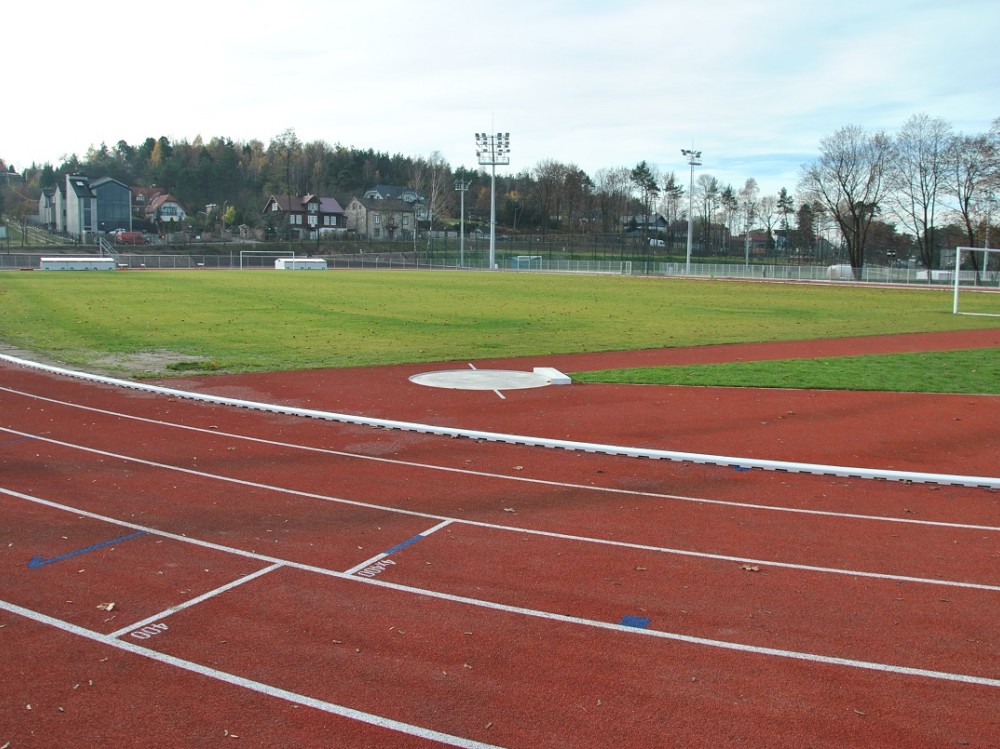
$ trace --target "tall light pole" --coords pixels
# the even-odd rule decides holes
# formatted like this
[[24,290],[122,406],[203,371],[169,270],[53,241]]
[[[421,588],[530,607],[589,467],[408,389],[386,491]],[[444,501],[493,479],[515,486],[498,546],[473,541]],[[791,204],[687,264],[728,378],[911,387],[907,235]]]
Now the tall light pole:
[[688,162],[690,166],[689,195],[688,227],[687,240],[686,263],[686,274],[690,276],[691,270],[691,261],[693,238],[693,178],[694,166],[701,166],[701,151],[697,151],[692,149],[681,149],[681,153],[688,158]]
[[455,190],[460,192],[460,261],[459,266],[464,268],[464,195],[470,184],[463,180],[455,180]]
[[478,162],[481,166],[491,165],[491,203],[490,226],[489,267],[492,271],[495,266],[495,232],[496,222],[495,199],[495,173],[497,165],[510,165],[509,154],[510,150],[509,133],[475,133]]

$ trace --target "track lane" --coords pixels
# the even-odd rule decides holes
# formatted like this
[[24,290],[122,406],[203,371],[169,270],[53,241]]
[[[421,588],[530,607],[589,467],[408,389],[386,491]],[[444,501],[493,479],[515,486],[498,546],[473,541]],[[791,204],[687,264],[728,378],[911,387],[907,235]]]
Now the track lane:
[[[704,644],[691,653],[682,657],[680,662],[687,663],[697,662],[707,673],[712,674],[713,684],[717,684],[718,673],[717,669],[729,669],[741,671],[739,686],[735,693],[733,704],[722,704],[726,700],[719,700],[717,715],[710,706],[705,715],[708,721],[696,727],[698,731],[711,730],[712,726],[719,727],[730,731],[730,735],[741,741],[760,739],[762,726],[768,724],[769,716],[791,721],[796,710],[803,707],[817,719],[816,732],[807,732],[808,736],[840,737],[841,741],[849,742],[851,737],[857,738],[858,733],[839,733],[835,724],[837,715],[843,719],[839,711],[843,709],[846,715],[846,703],[838,698],[844,694],[845,689],[861,699],[867,705],[880,705],[881,707],[873,712],[866,712],[863,708],[852,707],[851,712],[857,719],[877,716],[876,720],[864,726],[866,739],[886,739],[891,736],[918,739],[933,736],[949,740],[960,740],[964,735],[952,718],[960,713],[968,720],[979,721],[979,726],[989,735],[993,735],[997,729],[996,723],[983,718],[984,712],[974,719],[975,711],[966,712],[964,707],[956,708],[956,699],[966,705],[971,698],[973,704],[978,704],[982,701],[976,696],[970,697],[966,690],[974,685],[965,684],[959,689],[949,688],[943,691],[936,687],[928,690],[922,687],[915,689],[908,680],[900,691],[902,696],[899,704],[917,709],[919,699],[936,699],[935,707],[924,713],[929,713],[926,723],[921,719],[914,723],[906,725],[896,719],[894,709],[890,704],[891,700],[881,700],[876,690],[885,688],[885,680],[870,681],[866,686],[858,689],[858,684],[868,680],[867,675],[844,677],[841,672],[842,667],[831,663],[821,664],[811,663],[821,671],[812,673],[807,677],[794,677],[787,691],[777,687],[778,692],[772,694],[773,699],[767,698],[761,700],[760,695],[754,694],[751,676],[773,671],[782,675],[775,677],[775,684],[784,679],[788,684],[788,676],[782,667],[776,666],[769,657],[764,667],[751,657],[765,657],[763,653],[755,654],[744,652],[738,656],[728,656],[733,659],[729,662],[724,658],[716,662],[714,655],[705,656]],[[550,570],[544,564],[545,560],[550,559],[553,552],[562,554],[573,553],[578,554],[582,562],[576,565],[566,565],[567,569],[576,570],[573,574],[567,573],[563,581],[568,585],[575,585],[578,590],[580,585],[590,583],[594,578],[575,574],[585,567],[621,567],[624,559],[631,560],[635,554],[645,559],[645,551],[627,550],[616,547],[601,550],[600,554],[593,555],[579,551],[581,542],[571,541],[569,546],[565,546],[563,540],[557,543],[554,539],[536,534],[526,533],[527,539],[524,543],[519,541],[513,546],[508,538],[497,539],[497,531],[502,536],[520,532],[496,528],[486,528],[478,526],[457,525],[453,523],[430,539],[406,548],[394,557],[400,559],[417,554],[426,554],[430,565],[424,563],[424,570],[415,564],[398,565],[391,567],[385,575],[379,576],[383,581],[398,573],[401,580],[406,576],[407,584],[427,578],[439,584],[442,590],[459,590],[475,587],[476,581],[501,590],[509,590],[511,598],[516,600],[518,596],[538,596],[539,600],[549,598],[558,603],[560,589],[558,576],[550,581],[547,577],[531,579],[527,575],[534,569]],[[522,490],[520,482],[516,493],[502,488],[488,489],[486,499],[476,500],[471,508],[465,508],[466,498],[452,486],[458,477],[453,475],[446,481],[431,481],[427,496],[410,497],[422,504],[439,502],[442,508],[454,507],[457,500],[463,502],[463,512],[468,509],[473,518],[486,517],[499,520],[493,524],[498,526],[518,524],[543,525],[547,531],[550,524],[558,528],[563,522],[580,531],[580,521],[589,529],[603,528],[606,533],[609,525],[606,514],[603,518],[596,511],[602,508],[606,512],[613,504],[603,495],[600,500],[594,499],[593,490],[569,487],[545,487],[543,492],[541,484],[530,491]],[[689,720],[682,706],[688,703],[689,693],[670,691],[667,698],[650,696],[648,692],[626,687],[623,693],[628,700],[617,706],[615,716],[605,723],[607,716],[591,723],[586,727],[567,729],[568,722],[558,722],[564,718],[558,711],[553,711],[555,723],[548,726],[540,726],[536,724],[522,729],[528,733],[537,732],[526,737],[516,736],[512,742],[517,745],[545,745],[546,738],[557,735],[559,731],[573,730],[572,735],[583,740],[589,736],[597,736],[599,730],[620,730],[619,724],[628,721],[625,702],[630,702],[643,706],[639,712],[643,715],[645,710],[654,711],[665,707],[671,716],[668,727],[661,722],[653,724],[668,732],[660,735],[666,735],[687,737],[689,744],[702,734],[695,732],[694,721]],[[139,485],[150,478],[147,468],[157,474],[161,471],[170,471],[171,479],[176,484],[176,472],[149,466],[139,469],[132,461],[127,468],[113,464],[115,459],[104,456],[96,460],[92,466],[106,485],[102,490],[103,494],[98,503],[108,503],[110,507],[117,501],[124,510],[130,503],[134,508],[136,495],[149,500],[149,506],[169,504],[169,498],[166,494],[162,497],[130,494],[129,487],[133,486],[132,481],[137,481]],[[276,578],[269,573],[262,578],[254,581],[246,586],[241,585],[226,593],[175,615],[179,617],[176,622],[190,621],[196,625],[203,616],[209,620],[209,631],[213,631],[217,626],[222,627],[227,614],[220,613],[218,619],[208,612],[221,611],[224,604],[239,600],[257,586],[271,585]],[[650,521],[650,505],[677,501],[656,497],[652,498],[638,495],[626,495],[624,502],[628,507],[622,505],[616,513],[612,522],[615,533],[622,529],[627,533],[638,535],[645,532],[641,527],[641,518],[645,513],[647,525],[657,521]],[[440,448],[435,448],[431,441],[423,438],[405,441],[407,445],[392,441],[380,443],[368,442],[365,436],[354,433],[344,435],[356,445],[363,446],[370,452],[379,452],[383,455],[394,455],[398,454],[402,457],[413,458],[425,453],[440,452]],[[511,456],[519,456],[525,454],[523,448],[514,448],[512,453],[509,448],[495,450],[493,446],[489,446],[490,462],[497,467],[502,467],[523,477],[526,472],[532,476],[547,475],[555,475],[563,469],[554,467],[548,457],[544,462],[544,466],[531,465],[531,461],[523,459],[511,466]],[[310,602],[325,601],[344,595],[341,591],[341,585],[351,585],[350,581],[344,581],[337,575],[328,580],[324,579],[321,587],[334,584],[338,592],[334,594],[317,593],[314,588],[307,598],[303,598],[303,591],[298,584],[291,586],[281,586],[282,591],[281,595],[289,595],[288,602],[296,604],[292,607],[298,612],[308,611]],[[362,472],[369,483],[374,480],[380,482],[378,494],[382,499],[383,487],[385,496],[397,496],[400,500],[404,496],[406,480],[401,469],[389,468],[389,464],[378,464],[378,470]],[[247,496],[252,495],[248,514],[254,514],[253,508],[258,500],[263,508],[265,503],[275,504],[274,489],[259,487],[251,487],[252,491],[241,490],[230,493],[223,491],[221,505],[247,510]],[[636,678],[646,684],[660,684],[656,679],[663,676],[662,669],[655,664],[662,663],[666,669],[671,659],[664,660],[663,650],[654,650],[655,655],[637,667],[633,664],[631,673],[624,661],[620,665],[624,673],[634,674]],[[670,563],[660,568],[660,579],[675,574],[689,574],[691,580],[696,581],[703,578],[707,570],[713,563],[707,560],[699,560],[695,562],[687,558],[680,560],[671,557]],[[258,662],[261,658],[259,647],[267,647],[262,643],[258,646],[247,645],[241,649],[243,654],[234,654],[233,667],[236,672],[248,665],[240,666],[240,658],[246,658],[254,669],[276,669],[274,678],[281,679],[293,678],[279,672],[280,667],[269,662]],[[189,511],[198,505],[194,502],[198,498],[213,497],[212,501],[219,501],[220,491],[216,485],[217,479],[209,479],[208,484],[211,488],[206,490],[202,479],[206,477],[192,475],[184,479],[185,483],[190,478],[192,488],[201,486],[202,490],[191,495],[189,499],[182,500],[180,509]],[[704,508],[699,505],[699,512],[691,512],[688,516],[682,513],[674,518],[677,523],[685,525],[696,524],[707,515],[718,512],[739,513],[746,511],[760,511],[752,508],[743,509],[739,507],[704,505],[713,509],[713,513],[705,513]],[[299,626],[315,627],[317,631],[323,631],[324,623],[322,619],[312,625],[313,618],[311,613],[303,614],[294,622],[282,613],[274,626],[268,625],[268,629],[277,632],[281,627],[282,621],[286,626],[286,631],[293,631],[297,621]],[[651,606],[656,605],[664,609],[671,599],[662,596],[670,591],[661,591],[655,584],[651,591],[641,586],[629,592],[637,597],[644,596],[644,600]],[[564,659],[559,661],[559,665],[551,668],[566,669],[574,673],[582,672],[587,663],[592,663],[594,668],[598,669],[609,666],[610,660],[600,658],[580,664],[568,652]],[[280,474],[288,471],[290,466],[299,461],[279,460],[281,449],[276,452],[251,453],[248,457],[251,464],[263,461],[272,461],[281,467]],[[464,704],[463,700],[473,699],[462,694],[452,694],[442,698],[442,702],[432,702],[430,707],[426,705],[399,709],[429,710],[436,714],[441,712],[445,705],[456,704]],[[594,600],[587,602],[586,606],[573,601],[574,605],[579,605],[582,613],[587,613],[591,607],[595,610],[603,606],[602,612],[616,604],[621,605],[621,598],[594,596]],[[462,563],[455,565],[456,552],[441,549],[449,534],[457,534],[466,539],[460,543],[469,552],[458,556]],[[518,646],[526,649],[527,645],[509,645],[506,639],[499,638],[491,641],[486,647],[486,652],[510,652],[513,646],[514,652],[527,653],[527,650],[517,650]],[[970,515],[987,519],[991,516],[990,496],[984,499],[970,492],[973,503],[979,505]],[[83,438],[89,442],[98,437],[102,439],[112,432],[107,422],[92,421],[89,425],[90,436]],[[71,466],[74,460],[67,455],[65,462],[66,470],[60,474],[60,480],[52,482],[49,486],[55,488],[58,484],[64,488],[73,486]],[[752,609],[753,605],[766,605],[764,597],[759,595],[759,591],[751,591],[741,605],[744,612]],[[546,643],[547,649],[552,649],[547,638],[552,636],[552,631],[546,626],[542,626],[530,641],[538,647],[538,643]],[[159,435],[149,443],[149,448],[152,453],[161,452],[172,442],[176,443],[177,439],[161,439]],[[239,603],[241,607],[249,606],[249,610],[263,612],[267,607],[267,602],[259,600],[261,595],[256,595],[252,601]],[[642,633],[621,630],[612,623],[609,632],[618,632],[630,637],[656,637],[655,630]],[[405,604],[386,604],[394,615],[408,616],[412,613],[411,607]],[[440,655],[430,648],[431,655],[421,661],[423,650],[414,651],[412,664],[417,663],[429,664]],[[292,483],[302,482],[304,487],[310,479],[309,470],[292,470]],[[296,673],[306,671],[308,643],[303,641],[297,651],[302,658],[300,667]],[[933,501],[927,500],[926,506],[940,517],[944,517],[948,514],[940,507],[940,500],[935,496]],[[635,741],[644,739],[637,727],[618,734],[611,734]],[[222,538],[225,513],[221,511],[204,515],[201,519],[208,519],[208,515],[216,515],[216,525]],[[739,712],[739,708],[733,706],[747,703],[743,716],[747,721],[745,725],[737,726],[734,722],[734,715]],[[828,713],[812,707],[820,702],[821,696],[824,700],[833,697],[833,705]],[[530,721],[530,712],[528,707],[513,705],[513,715],[524,715],[526,721]],[[501,500],[513,498],[519,502],[512,513],[506,513]],[[216,467],[229,467],[228,455],[218,451],[212,454],[220,456],[216,462]],[[510,700],[531,699],[525,695],[534,693],[530,688],[515,690],[516,694]],[[756,586],[762,578],[758,573],[741,570],[744,580],[753,579]],[[947,549],[942,545],[932,545],[928,558],[942,555]],[[995,551],[995,544],[987,539],[976,553],[982,552]],[[187,444],[174,446],[178,456],[190,451],[193,441]],[[361,556],[355,557],[354,562],[367,560],[371,548],[357,549]],[[567,686],[559,681],[559,687],[568,691],[570,697],[580,692],[573,684]],[[24,441],[7,445],[4,450],[14,451],[28,446]],[[461,615],[448,613],[439,615],[428,615],[428,619],[449,619],[456,615],[468,616],[467,612]],[[657,568],[648,565],[664,565],[662,554],[656,554],[656,562],[648,562],[646,571]],[[32,480],[44,484],[47,470],[37,471]],[[897,674],[888,680],[894,683],[897,678],[922,680],[920,676]],[[718,697],[714,691],[700,696],[711,705]],[[374,520],[373,516],[363,520],[359,519],[355,529],[360,530]],[[584,504],[576,513],[565,511],[568,503]],[[983,533],[984,529],[958,529],[948,528],[947,532],[960,530],[964,533]],[[587,638],[591,645],[607,648],[604,638],[593,640]],[[342,485],[329,478],[323,478],[323,485],[335,488]],[[305,544],[292,543],[283,545],[282,550],[304,548]],[[738,474],[735,479],[745,486],[753,486],[753,482],[745,482],[746,474]],[[241,423],[252,429],[256,418],[241,418]],[[463,462],[469,458],[452,459],[448,449],[449,460],[445,461],[453,465]],[[135,440],[135,434],[130,434],[128,448],[132,448],[141,442]],[[372,606],[371,596],[364,596],[365,603],[356,603],[362,609],[365,605]],[[817,678],[828,681],[824,687],[818,687],[811,682]],[[743,533],[740,540],[752,537],[753,529],[736,532]],[[554,690],[556,685],[545,677],[541,683]],[[978,605],[987,615],[992,609],[992,604]],[[721,536],[724,529],[736,527],[723,523],[717,527]],[[791,516],[782,519],[796,523],[801,520],[801,516]],[[831,673],[842,674],[828,680],[826,668],[833,668]],[[393,592],[414,596],[414,591],[409,591],[404,588]],[[406,704],[407,695],[397,694],[401,706]],[[725,579],[728,566],[722,565],[720,579]],[[400,470],[400,477],[394,480],[390,475],[391,471]],[[387,534],[396,536],[397,542],[409,537],[404,534]],[[290,431],[298,435],[302,433],[296,426],[289,426]],[[766,679],[755,684],[759,687],[770,684],[770,680]],[[561,624],[569,624],[579,628],[579,623],[556,620]],[[310,428],[310,434],[318,434],[327,430]],[[554,492],[560,496],[549,499],[544,492]],[[926,622],[928,627],[936,626],[931,615]],[[475,453],[474,460],[479,457],[478,451],[471,450],[462,454],[468,455]],[[621,686],[621,673],[611,683]],[[218,435],[220,447],[229,437]],[[601,462],[601,466],[617,465],[617,461]],[[49,457],[58,457],[56,449],[45,454]],[[996,657],[988,650],[979,650],[980,654]],[[315,503],[314,498],[303,498],[308,500],[302,507]],[[946,655],[943,651],[936,656],[942,663]],[[403,684],[418,684],[406,680],[414,677],[410,675],[405,677]],[[303,514],[302,525],[309,525],[309,519]],[[18,465],[27,465],[30,461],[29,455]],[[843,523],[843,519],[827,519],[827,522]],[[610,672],[600,674],[601,679],[612,676]],[[189,495],[187,491],[177,494],[175,498]],[[799,698],[803,695],[808,695],[812,692],[816,693],[814,697]],[[210,413],[199,406],[199,412],[204,415]],[[703,608],[708,604],[703,600],[695,598],[696,603],[700,600]],[[754,497],[752,492],[748,492],[749,498],[759,500],[759,496]],[[778,707],[774,702],[783,702],[787,700],[787,704]],[[300,514],[296,511],[287,513],[286,517]],[[522,574],[511,574],[512,566]],[[973,693],[978,693],[983,687],[972,688]],[[45,417],[53,422],[53,414],[49,413]],[[767,522],[776,526],[780,525],[778,520]],[[441,493],[450,486],[451,490],[447,495]],[[527,743],[536,738],[543,743]],[[488,481],[511,481],[508,479],[492,479]],[[484,523],[490,521],[477,518],[476,522]],[[865,580],[864,587],[871,588],[869,582]],[[954,631],[963,632],[960,624]],[[491,677],[490,684],[500,683]],[[242,531],[234,534],[243,539]],[[965,535],[955,538],[964,542]],[[408,532],[410,527],[396,529]],[[692,565],[689,571],[683,568],[688,564]],[[352,462],[349,458],[345,458],[345,465]],[[850,682],[846,687],[839,680]],[[386,586],[375,585],[380,591]],[[561,696],[556,706],[563,704]],[[951,557],[958,558],[953,549]],[[391,643],[393,638],[389,637],[384,640]],[[559,646],[555,646],[555,651],[561,653]],[[195,466],[195,461],[184,464]],[[441,584],[441,580],[448,580],[446,585]],[[466,611],[467,604],[461,607],[462,611]],[[1,467],[6,468],[11,463],[5,463]],[[837,590],[837,595],[843,595],[843,591]],[[971,604],[975,605],[977,599],[972,599]],[[725,745],[724,740],[715,745]],[[873,491],[873,497],[881,495]],[[447,640],[444,645],[438,644],[447,649]],[[527,660],[529,656],[525,655],[521,660]],[[878,723],[873,731],[872,723]],[[913,527],[926,529],[923,525]],[[4,461],[9,452],[4,452]],[[540,562],[542,567],[531,562]],[[464,569],[464,564],[468,564],[469,569]],[[442,572],[449,573],[439,578]],[[915,626],[924,622],[913,622]],[[383,642],[377,638],[372,642]],[[472,479],[473,483],[478,482],[477,478]],[[342,484],[349,488],[349,482]],[[408,579],[410,575],[414,575],[413,580]],[[201,471],[207,475],[211,471]],[[852,489],[857,492],[857,484]],[[792,666],[793,671],[800,666]],[[963,509],[959,508],[957,512],[962,513]],[[220,425],[215,423],[216,431]],[[764,631],[765,636],[772,633]],[[956,645],[959,650],[964,646]],[[538,529],[529,527],[529,531]],[[385,545],[378,548],[390,548]],[[565,594],[561,599],[565,603]],[[432,641],[431,646],[438,647]],[[31,447],[36,447],[33,440]],[[594,473],[599,478],[602,474]],[[523,738],[526,743],[519,743]],[[281,569],[283,575],[287,570]],[[469,520],[467,516],[461,520]],[[435,597],[435,601],[443,600]],[[537,713],[537,705],[533,708]],[[306,574],[304,570],[297,571]],[[303,624],[303,619],[309,620]],[[479,693],[473,692],[473,697]],[[422,527],[427,528],[426,522]],[[769,569],[766,573],[771,576]],[[0,413],[7,413],[3,409]],[[273,422],[266,423],[273,426]],[[412,465],[409,470],[414,471]],[[987,536],[990,529],[986,529]],[[804,623],[808,627],[809,621]],[[198,519],[194,518],[195,525]],[[680,641],[671,641],[675,644]],[[955,496],[949,493],[949,497]],[[876,687],[876,683],[882,686]]]

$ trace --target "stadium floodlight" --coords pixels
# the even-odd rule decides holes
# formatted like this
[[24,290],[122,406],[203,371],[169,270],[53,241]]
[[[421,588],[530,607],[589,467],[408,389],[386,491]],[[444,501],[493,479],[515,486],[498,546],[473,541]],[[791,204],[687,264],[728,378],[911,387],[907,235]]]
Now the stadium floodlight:
[[489,258],[489,267],[492,271],[495,267],[495,233],[496,221],[495,198],[495,174],[497,165],[509,165],[510,139],[510,133],[500,133],[490,134],[476,132],[475,137],[478,162],[481,166],[491,166],[491,204]]
[[464,215],[465,211],[464,206],[464,196],[469,186],[469,182],[462,180],[455,180],[455,190],[460,192],[460,260],[459,267],[464,267]]
[[701,166],[701,151],[697,151],[692,149],[681,149],[681,154],[688,158],[688,162],[690,166],[689,197],[688,226],[686,256],[686,274],[690,276],[693,238],[693,178],[694,166]]

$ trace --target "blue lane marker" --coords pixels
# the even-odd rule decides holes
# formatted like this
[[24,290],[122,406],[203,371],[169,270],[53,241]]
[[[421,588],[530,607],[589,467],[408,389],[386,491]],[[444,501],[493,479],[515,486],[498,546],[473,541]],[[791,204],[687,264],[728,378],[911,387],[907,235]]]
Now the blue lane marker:
[[0,446],[2,446],[32,441],[36,438],[33,437],[20,437],[0,442]]
[[646,629],[650,624],[651,620],[647,617],[628,615],[626,615],[621,618],[619,625],[642,629]]
[[96,550],[108,546],[147,534],[147,531],[139,531],[88,547],[74,551],[48,559],[44,559],[40,556],[36,556],[29,560],[27,566],[32,569],[58,562]]
[[419,534],[383,552],[384,555],[388,556],[417,542],[425,538],[425,536]]

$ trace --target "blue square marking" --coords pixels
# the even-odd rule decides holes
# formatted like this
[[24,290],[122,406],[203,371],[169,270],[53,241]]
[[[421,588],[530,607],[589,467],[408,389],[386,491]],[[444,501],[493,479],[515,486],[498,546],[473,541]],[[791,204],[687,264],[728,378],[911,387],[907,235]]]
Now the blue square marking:
[[650,619],[647,617],[624,615],[618,623],[623,626],[632,627],[642,629],[648,628],[650,624]]

